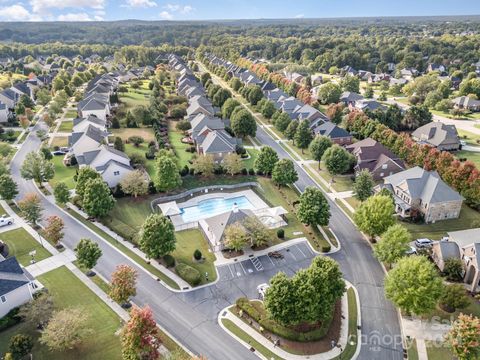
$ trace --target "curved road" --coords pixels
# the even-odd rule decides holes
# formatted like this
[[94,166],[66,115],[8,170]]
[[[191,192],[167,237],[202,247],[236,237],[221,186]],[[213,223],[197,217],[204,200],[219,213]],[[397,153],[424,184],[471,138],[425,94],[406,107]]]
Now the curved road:
[[[103,253],[95,269],[99,273],[109,280],[117,264],[127,264],[137,269],[139,274],[137,288],[137,295],[133,300],[139,307],[148,304],[154,312],[156,321],[186,347],[196,354],[205,355],[208,359],[231,360],[257,359],[255,355],[223,331],[216,322],[218,311],[235,302],[239,296],[256,297],[256,286],[268,280],[278,269],[218,283],[214,285],[185,293],[176,293],[166,289],[140,267],[107,242],[42,196],[32,182],[23,180],[20,175],[20,167],[27,153],[38,150],[41,142],[35,134],[36,130],[46,127],[39,121],[11,162],[11,174],[18,184],[20,198],[29,192],[36,192],[43,198],[44,216],[57,215],[65,221],[65,237],[63,242],[66,247],[73,249],[80,238],[90,238],[98,243]],[[334,202],[330,202],[332,217],[330,225],[342,244],[342,250],[331,256],[339,262],[346,279],[358,289],[361,303],[362,323],[362,331],[363,337],[359,359],[402,359],[401,334],[396,310],[385,298],[383,292],[383,272],[377,260],[373,257],[371,249],[360,233]],[[271,146],[276,150],[281,158],[290,158],[289,154],[262,129],[258,128],[257,137],[262,144]],[[302,191],[308,186],[317,186],[300,166],[296,166],[299,175],[298,188]],[[311,258],[300,262],[287,264],[279,269],[291,274],[300,268],[308,266]]]

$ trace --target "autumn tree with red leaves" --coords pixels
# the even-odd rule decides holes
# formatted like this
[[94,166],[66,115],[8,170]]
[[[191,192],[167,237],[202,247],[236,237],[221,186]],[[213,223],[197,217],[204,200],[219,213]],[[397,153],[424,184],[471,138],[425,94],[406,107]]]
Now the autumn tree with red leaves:
[[115,301],[121,304],[124,304],[128,302],[129,298],[136,295],[136,280],[138,275],[136,270],[131,267],[127,265],[117,265],[115,272],[112,275],[110,292],[109,293],[110,297]]
[[161,343],[159,339],[159,332],[154,319],[152,311],[148,305],[143,308],[141,308],[134,306],[130,313],[130,320],[127,322],[122,330],[121,336],[122,350],[122,358],[125,360],[155,360],[160,358],[159,348]]

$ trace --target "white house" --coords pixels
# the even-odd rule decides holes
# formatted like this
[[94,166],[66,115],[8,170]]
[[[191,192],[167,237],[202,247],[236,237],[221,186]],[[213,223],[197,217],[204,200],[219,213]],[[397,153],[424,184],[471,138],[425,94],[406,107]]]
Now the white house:
[[98,100],[91,98],[93,99],[86,100],[78,103],[78,109],[81,117],[87,117],[93,115],[99,118],[99,119],[106,120],[109,112],[109,108],[107,104]]
[[36,290],[36,287],[34,279],[28,272],[21,267],[15,257],[11,257],[0,261],[0,318],[4,316],[12,309],[22,305],[33,299],[33,294]]
[[9,111],[7,105],[1,102],[0,103],[0,123],[6,123],[8,120]]
[[70,153],[74,155],[77,159],[86,152],[98,149],[102,143],[106,143],[107,139],[108,133],[97,128],[89,124],[85,132],[77,133],[72,133],[68,138],[68,143],[71,149]]

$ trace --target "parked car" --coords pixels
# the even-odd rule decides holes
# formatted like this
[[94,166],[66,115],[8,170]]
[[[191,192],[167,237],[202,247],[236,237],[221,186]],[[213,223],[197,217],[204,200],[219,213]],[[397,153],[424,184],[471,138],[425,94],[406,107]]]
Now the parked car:
[[425,238],[422,238],[415,240],[415,246],[418,248],[428,248],[432,246],[433,245],[433,241],[429,239]]
[[408,248],[405,252],[405,254],[409,256],[410,255],[416,255],[417,253],[417,251],[415,247],[411,246],[409,246],[409,250]]
[[67,153],[61,150],[55,150],[57,151],[53,151],[52,154],[52,155],[57,156],[64,155]]
[[5,214],[0,217],[0,227],[13,224],[14,220],[13,218],[8,216]]

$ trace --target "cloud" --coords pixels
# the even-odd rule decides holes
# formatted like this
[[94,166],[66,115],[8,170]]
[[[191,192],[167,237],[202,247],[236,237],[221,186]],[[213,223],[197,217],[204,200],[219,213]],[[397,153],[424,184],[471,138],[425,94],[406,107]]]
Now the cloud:
[[20,4],[15,4],[10,6],[0,7],[0,19],[7,21],[41,21],[42,19],[37,15],[32,14]]
[[160,11],[159,17],[162,19],[169,20],[173,19],[173,15],[170,12],[166,11],[162,11],[161,13]]
[[103,9],[105,5],[105,0],[30,0],[30,4],[34,13],[41,13],[49,9],[79,8]]
[[187,14],[193,11],[194,9],[192,6],[188,5],[170,4],[168,4],[163,7],[165,8],[171,12],[177,12],[181,14]]
[[306,16],[303,14],[298,14],[294,16],[294,18],[299,19],[303,18]]
[[58,16],[57,20],[60,21],[92,21],[92,19],[87,13],[81,12],[83,13],[72,13],[62,14]]
[[156,2],[155,1],[147,0],[126,0],[126,4],[122,5],[122,7],[141,7],[145,8],[150,7],[154,7],[158,6]]

